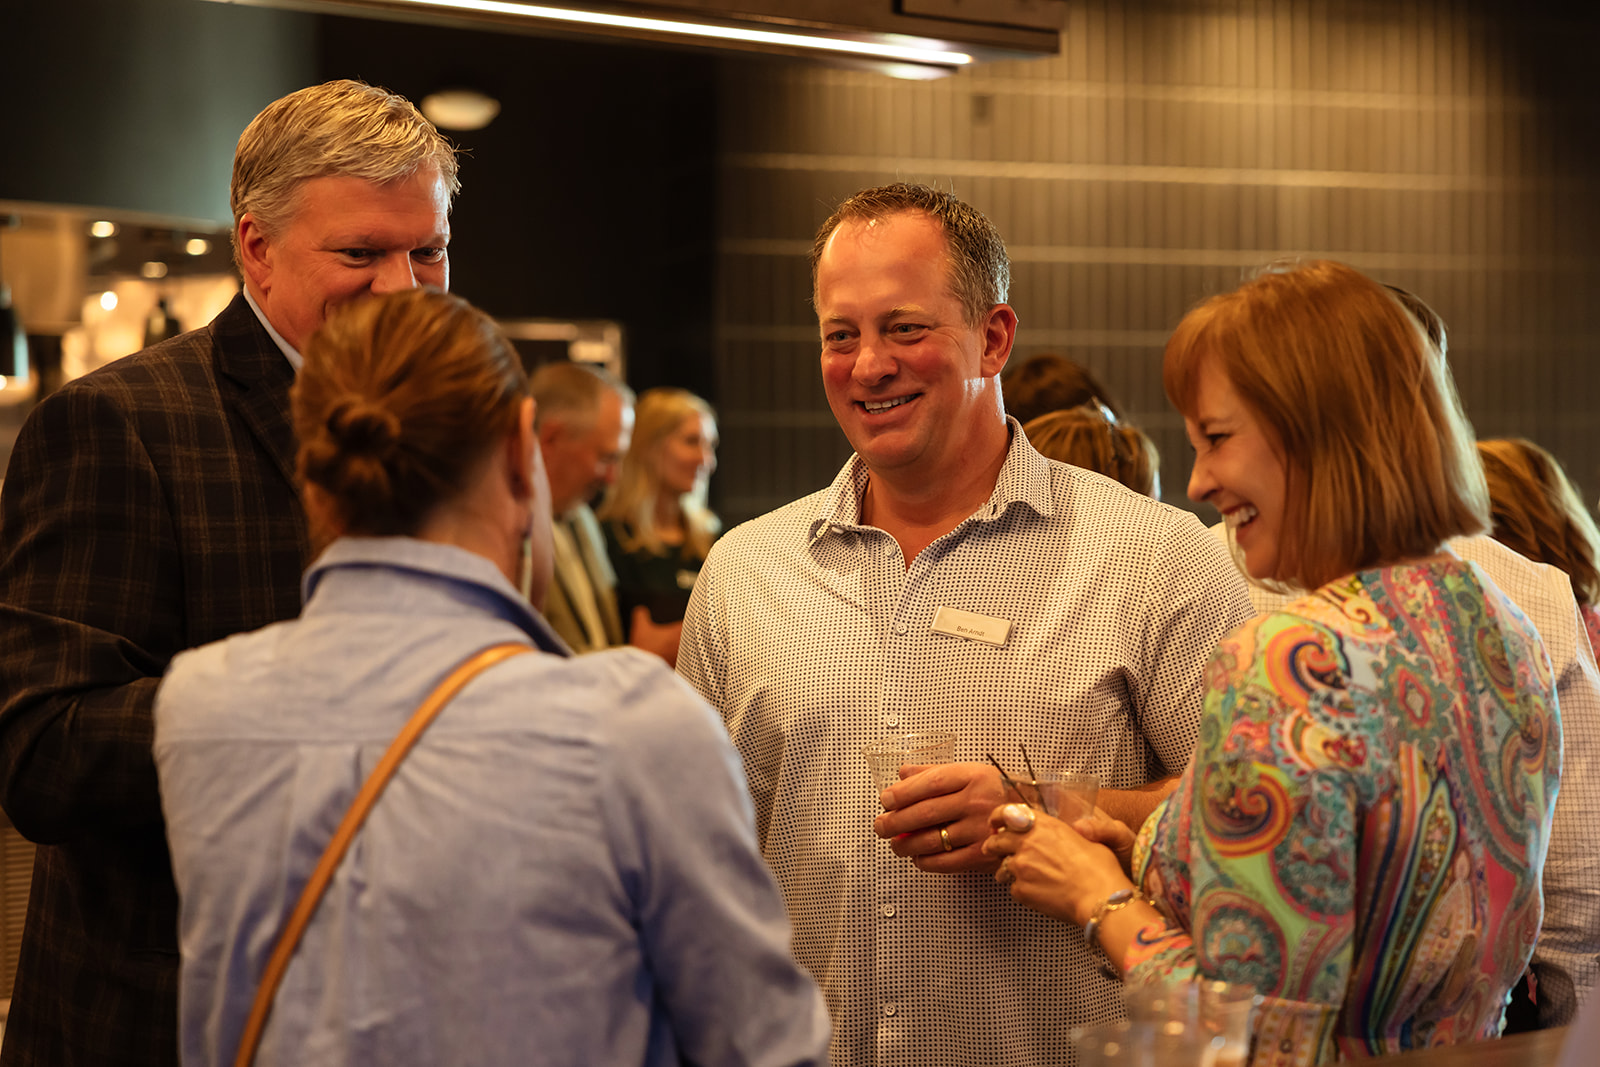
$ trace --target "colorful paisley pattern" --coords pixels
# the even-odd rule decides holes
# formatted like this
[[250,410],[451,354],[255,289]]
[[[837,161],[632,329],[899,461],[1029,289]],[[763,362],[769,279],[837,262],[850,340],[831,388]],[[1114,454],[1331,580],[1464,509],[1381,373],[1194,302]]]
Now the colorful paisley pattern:
[[[1147,930],[1123,962],[1130,983],[1203,975],[1251,984],[1266,996],[1275,1062],[1312,1064],[1336,1055],[1373,1055],[1499,1034],[1506,995],[1526,967],[1541,915],[1540,874],[1559,774],[1561,733],[1549,662],[1533,628],[1475,565],[1453,560],[1363,572],[1343,578],[1278,612],[1255,619],[1224,640],[1210,663],[1199,747],[1174,794],[1141,830],[1135,849],[1135,872],[1173,923],[1167,931]],[[1290,1033],[1310,1034],[1297,1048]]]

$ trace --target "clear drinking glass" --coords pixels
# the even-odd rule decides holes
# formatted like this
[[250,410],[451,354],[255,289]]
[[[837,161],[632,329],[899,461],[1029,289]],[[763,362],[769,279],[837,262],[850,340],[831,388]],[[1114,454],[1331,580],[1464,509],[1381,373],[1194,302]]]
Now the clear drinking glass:
[[1150,1057],[1145,1026],[1136,1027],[1127,1020],[1117,1021],[1069,1029],[1068,1035],[1077,1051],[1079,1067],[1147,1067]]
[[1199,1024],[1208,1037],[1203,1067],[1245,1067],[1249,1060],[1254,1016],[1263,999],[1252,987],[1218,980],[1200,980],[1194,983],[1197,991]]
[[1199,1067],[1206,1062],[1206,1039],[1198,1029],[1180,1018],[1156,1021],[1127,1020],[1069,1030],[1069,1036],[1078,1051],[1079,1067]]
[[1095,775],[1075,771],[1047,770],[1034,779],[1019,776],[1013,778],[1017,789],[1007,789],[1007,800],[1019,800],[1069,822],[1094,812],[1100,782]]
[[1262,1000],[1251,987],[1219,981],[1202,979],[1188,982],[1160,982],[1125,988],[1124,995],[1134,1033],[1146,1035],[1135,1044],[1137,1049],[1149,1048],[1149,1063],[1157,1066],[1182,1064],[1197,1067],[1244,1067],[1249,1062],[1253,1011]]
[[901,766],[949,763],[953,760],[956,734],[950,731],[922,731],[888,736],[863,747],[875,787],[879,793],[900,780],[898,772]]
[[1333,1031],[1341,1005],[1261,997],[1252,1021],[1253,1051],[1249,1062],[1252,1067],[1305,1067],[1333,1060]]

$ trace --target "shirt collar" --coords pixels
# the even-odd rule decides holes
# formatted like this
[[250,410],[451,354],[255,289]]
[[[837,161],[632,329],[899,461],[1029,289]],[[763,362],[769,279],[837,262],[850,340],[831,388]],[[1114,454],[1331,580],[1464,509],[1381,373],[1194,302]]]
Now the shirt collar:
[[278,333],[259,306],[251,293],[248,284],[243,289],[244,296],[250,307],[266,331],[284,355],[297,375],[303,364],[303,356]]
[[[424,601],[431,606],[458,605],[462,613],[486,613],[503,619],[525,631],[542,650],[570,654],[554,631],[492,563],[480,555],[457,546],[399,536],[393,537],[342,537],[330,545],[307,570],[302,583],[306,614],[313,614],[328,600],[343,608],[355,602],[374,610],[410,611]],[[324,602],[314,600],[321,593]]]
[[[1042,517],[1054,516],[1057,508],[1052,487],[1051,461],[1034,449],[1016,419],[1009,416],[1010,440],[1006,458],[990,497],[967,521],[990,522],[1003,517],[1015,503],[1025,505]],[[863,529],[860,519],[860,502],[865,492],[870,471],[860,454],[853,454],[821,499],[817,513],[808,527],[809,541],[816,542],[830,529],[837,531]]]

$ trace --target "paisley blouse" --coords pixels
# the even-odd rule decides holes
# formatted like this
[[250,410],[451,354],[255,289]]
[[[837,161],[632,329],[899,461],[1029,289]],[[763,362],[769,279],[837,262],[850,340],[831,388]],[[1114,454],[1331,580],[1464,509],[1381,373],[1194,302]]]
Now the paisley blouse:
[[1135,877],[1173,923],[1145,928],[1124,962],[1130,984],[1202,975],[1250,985],[1268,998],[1256,1022],[1257,1063],[1315,1063],[1499,1035],[1508,992],[1527,965],[1542,919],[1540,880],[1560,768],[1560,724],[1549,661],[1533,627],[1475,564],[1455,560],[1366,571],[1337,580],[1280,611],[1255,618],[1224,639],[1210,662],[1199,746],[1177,790],[1143,827],[1135,853]]

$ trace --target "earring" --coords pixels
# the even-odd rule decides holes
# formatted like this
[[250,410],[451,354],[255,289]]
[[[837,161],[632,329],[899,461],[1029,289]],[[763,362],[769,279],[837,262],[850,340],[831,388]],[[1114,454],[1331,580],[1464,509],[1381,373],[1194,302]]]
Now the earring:
[[531,602],[531,587],[533,563],[532,556],[532,544],[533,518],[530,511],[528,518],[528,522],[522,534],[519,553],[520,558],[518,587],[523,597]]

